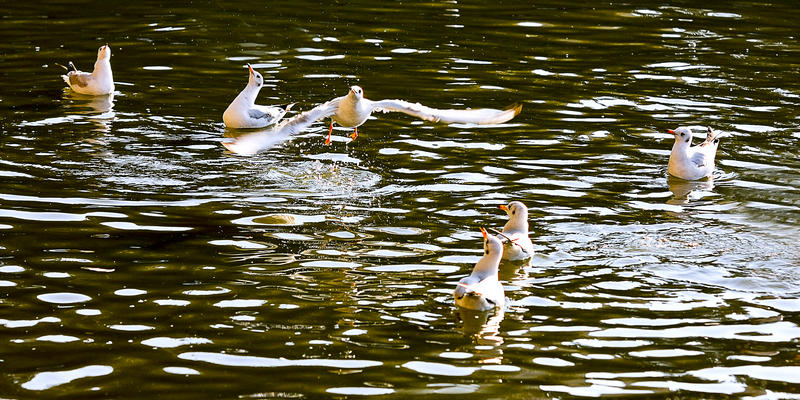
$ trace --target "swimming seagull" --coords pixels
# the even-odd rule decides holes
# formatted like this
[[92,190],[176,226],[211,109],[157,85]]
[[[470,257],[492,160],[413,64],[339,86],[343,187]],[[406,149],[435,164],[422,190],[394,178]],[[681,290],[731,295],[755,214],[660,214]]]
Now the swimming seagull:
[[498,235],[501,239],[504,247],[503,252],[503,260],[516,261],[530,259],[534,254],[533,245],[529,237],[528,207],[520,201],[513,201],[506,205],[500,205],[499,208],[507,213],[509,220],[504,226],[502,232]]
[[274,124],[280,120],[293,105],[292,103],[284,107],[255,105],[256,98],[263,85],[264,81],[262,75],[253,69],[251,65],[247,64],[249,71],[249,80],[247,85],[239,94],[227,108],[223,114],[223,120],[226,126],[232,128],[262,128]]
[[693,135],[692,130],[688,127],[680,127],[674,130],[666,130],[675,136],[675,140],[668,163],[668,173],[676,177],[687,180],[698,180],[710,176],[715,168],[715,157],[719,144],[719,138],[725,136],[724,133],[718,133],[708,126],[708,135],[705,141],[699,145],[692,147],[691,143]]
[[498,238],[487,233],[485,229],[481,228],[484,239],[484,255],[475,265],[470,276],[462,278],[458,283],[454,293],[455,304],[463,308],[480,311],[485,311],[504,306],[505,302],[504,290],[498,276],[499,265],[503,252],[503,246]]
[[347,95],[333,99],[278,125],[273,129],[244,136],[233,142],[223,143],[224,146],[234,153],[251,155],[281,142],[291,135],[301,132],[316,120],[332,117],[331,127],[325,143],[329,144],[334,121],[342,126],[356,128],[351,138],[357,137],[357,127],[363,124],[374,111],[389,112],[402,112],[431,122],[475,124],[483,125],[503,123],[515,117],[521,111],[522,105],[516,104],[503,110],[485,108],[461,110],[453,109],[436,109],[402,100],[386,100],[374,101],[364,98],[364,93],[361,87],[353,85]]
[[69,85],[72,90],[78,93],[90,95],[106,95],[114,92],[114,82],[110,62],[111,54],[111,50],[107,43],[98,49],[98,53],[93,72],[89,73],[77,70],[72,61],[68,62],[68,67],[64,67],[68,71],[66,75],[62,75],[63,80]]

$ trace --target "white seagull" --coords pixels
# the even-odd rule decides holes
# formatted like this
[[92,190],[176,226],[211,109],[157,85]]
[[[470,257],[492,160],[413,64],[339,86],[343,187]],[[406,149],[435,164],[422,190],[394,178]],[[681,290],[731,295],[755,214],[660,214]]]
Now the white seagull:
[[486,311],[496,308],[502,308],[505,303],[505,295],[503,287],[498,278],[499,265],[503,252],[503,247],[499,239],[487,233],[485,229],[481,228],[484,239],[484,255],[475,265],[471,274],[459,281],[454,292],[455,304],[460,307],[480,311]]
[[255,105],[256,98],[264,83],[262,75],[253,69],[251,65],[247,64],[249,71],[249,80],[247,85],[239,94],[227,108],[223,114],[223,120],[226,126],[232,128],[262,128],[277,123],[294,104],[290,104],[285,107]]
[[504,226],[502,232],[498,235],[503,242],[503,260],[516,261],[530,259],[534,254],[533,245],[529,237],[528,209],[525,204],[519,201],[513,201],[506,205],[500,205],[499,208],[507,213],[509,220]]
[[706,139],[702,144],[692,147],[691,145],[693,134],[689,127],[680,127],[674,130],[668,130],[675,138],[668,164],[668,173],[673,176],[687,180],[698,180],[710,176],[715,168],[715,157],[719,144],[719,138],[725,134],[719,134],[708,126],[708,135]]
[[68,62],[67,74],[62,76],[63,79],[70,87],[74,91],[81,94],[92,95],[106,95],[112,93],[115,87],[110,62],[111,54],[111,50],[107,43],[99,48],[96,62],[92,73],[83,72],[77,70],[72,61]]
[[[251,155],[268,148],[303,130],[315,121],[332,116],[331,126],[325,143],[329,144],[334,121],[342,126],[356,128],[365,122],[373,111],[390,112],[402,112],[431,122],[475,124],[483,125],[503,123],[515,117],[521,111],[522,105],[516,104],[504,110],[486,108],[461,110],[453,109],[435,109],[416,103],[412,103],[402,100],[386,100],[374,101],[364,98],[362,87],[352,86],[348,94],[329,101],[279,124],[272,129],[251,134],[239,138],[233,142],[223,143],[224,146],[234,153]],[[354,140],[357,135],[357,130],[351,136]]]

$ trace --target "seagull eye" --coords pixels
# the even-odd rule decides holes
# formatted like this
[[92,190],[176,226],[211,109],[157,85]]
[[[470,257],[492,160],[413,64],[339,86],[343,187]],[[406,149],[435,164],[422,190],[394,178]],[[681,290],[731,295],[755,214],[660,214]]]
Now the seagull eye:
[[685,137],[685,133],[681,133],[682,138],[684,135]]

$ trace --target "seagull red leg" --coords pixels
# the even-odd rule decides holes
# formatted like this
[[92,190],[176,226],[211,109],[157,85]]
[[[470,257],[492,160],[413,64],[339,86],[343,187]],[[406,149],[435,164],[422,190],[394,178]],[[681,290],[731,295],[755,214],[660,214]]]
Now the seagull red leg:
[[357,127],[354,129],[354,133],[350,135],[351,139],[354,140],[358,137],[357,131]]
[[330,145],[331,141],[331,135],[333,127],[333,120],[330,125],[330,127],[328,135],[325,142],[325,145]]

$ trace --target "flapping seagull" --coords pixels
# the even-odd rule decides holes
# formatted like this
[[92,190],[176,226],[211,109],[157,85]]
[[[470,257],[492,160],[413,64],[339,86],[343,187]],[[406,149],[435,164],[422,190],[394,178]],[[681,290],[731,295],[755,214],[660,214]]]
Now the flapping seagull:
[[[232,142],[223,143],[224,146],[234,153],[250,155],[269,148],[285,140],[291,135],[301,132],[316,120],[332,117],[332,121],[326,144],[330,143],[333,121],[344,127],[356,128],[367,120],[373,111],[390,112],[402,112],[430,122],[474,124],[483,125],[504,123],[518,115],[522,107],[520,103],[503,110],[486,108],[478,109],[437,109],[402,100],[387,100],[373,101],[365,98],[361,87],[353,85],[347,95],[331,100],[281,123],[270,129],[243,136]],[[355,139],[357,131],[350,136]]]

